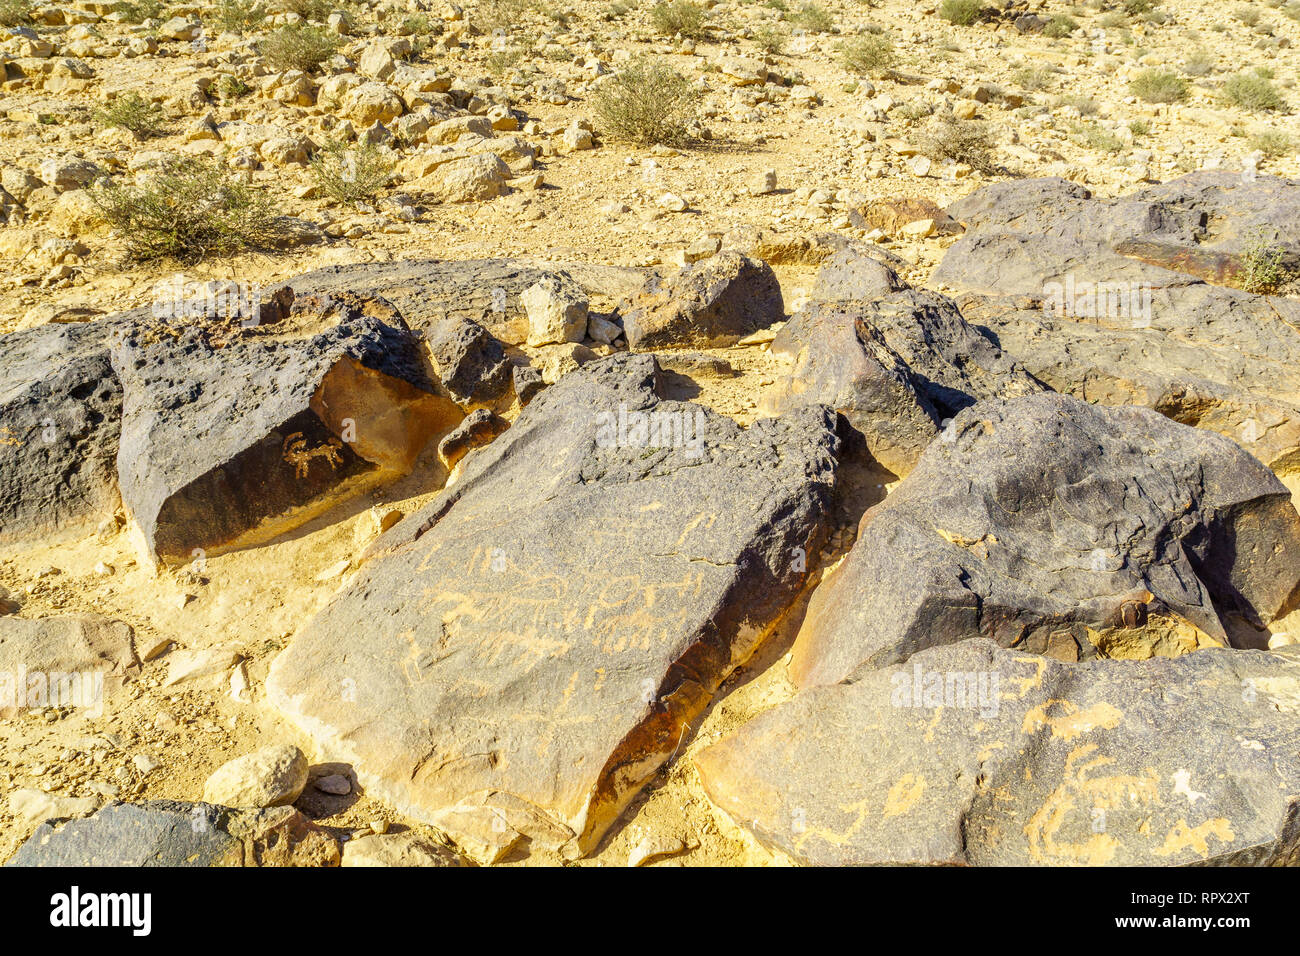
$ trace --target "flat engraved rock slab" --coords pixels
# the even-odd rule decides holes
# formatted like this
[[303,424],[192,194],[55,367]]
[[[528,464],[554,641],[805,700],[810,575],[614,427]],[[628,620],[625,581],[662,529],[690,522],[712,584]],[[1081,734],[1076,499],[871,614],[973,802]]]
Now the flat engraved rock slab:
[[1300,863],[1300,753],[1300,655],[1221,649],[1170,659],[1067,664],[999,648],[983,640],[923,651],[904,664],[868,674],[859,682],[805,690],[702,752],[695,760],[709,797],[763,842],[804,864],[1111,865],[1279,865]]
[[820,542],[835,469],[834,414],[820,405],[745,429],[696,405],[659,399],[659,369],[652,356],[622,356],[575,371],[534,400],[508,432],[467,460],[464,474],[453,487],[376,541],[372,559],[275,661],[268,684],[271,701],[313,736],[330,759],[351,761],[365,789],[450,835],[466,853],[481,861],[498,859],[522,839],[573,854],[587,852],[640,787],[680,747],[688,725],[732,669],[747,658],[789,605],[805,579],[803,556]]

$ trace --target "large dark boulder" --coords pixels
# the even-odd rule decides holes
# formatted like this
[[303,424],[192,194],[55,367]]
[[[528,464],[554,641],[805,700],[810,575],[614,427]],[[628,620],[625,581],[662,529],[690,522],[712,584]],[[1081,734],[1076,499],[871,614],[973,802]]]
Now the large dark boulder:
[[[898,476],[906,475],[945,424],[962,409],[984,398],[1017,396],[1043,390],[1042,386],[982,333],[967,323],[951,300],[931,291],[906,289],[861,300],[813,301],[784,326],[772,344],[772,352],[793,362],[789,375],[778,379],[763,395],[763,410],[772,414],[814,403],[831,405],[862,436],[873,459]],[[838,268],[826,282],[817,282],[827,296],[854,289]]]
[[426,445],[452,430],[464,415],[451,399],[437,391],[426,369],[421,344],[389,306],[358,298],[297,298],[290,313],[265,324],[239,329],[216,342],[199,322],[179,330],[140,321],[113,351],[113,365],[124,386],[123,424],[118,459],[121,494],[150,557],[170,562],[187,561],[197,548],[208,554],[261,542],[299,524],[341,498],[406,473]]
[[733,251],[727,251],[695,263],[668,277],[652,276],[642,289],[623,306],[623,327],[631,351],[652,351],[660,349],[726,347],[784,318],[784,309],[780,286],[769,264]]
[[968,231],[950,247],[932,279],[961,293],[962,313],[981,326],[1037,378],[1088,401],[1144,404],[1182,422],[1214,430],[1237,441],[1281,474],[1300,472],[1300,304],[1296,298],[1242,291],[1249,254],[1263,250],[1279,252],[1283,268],[1300,266],[1300,183],[1264,175],[1251,179],[1230,172],[1201,172],[1115,199],[1097,199],[1086,188],[1054,178],[991,184],[947,209]]
[[340,853],[336,838],[289,806],[260,809],[235,809],[204,803],[159,800],[136,804],[113,801],[86,819],[45,821],[5,865],[12,867],[151,867],[338,866]]
[[120,322],[103,320],[83,323],[51,324],[0,336],[0,541],[48,534],[99,520],[118,506],[116,470],[123,390],[111,366],[110,349]]
[[814,593],[793,652],[790,672],[800,686],[834,683],[905,658],[924,648],[983,635],[1005,646],[1066,659],[1167,656],[1228,643],[1228,614],[1261,628],[1294,604],[1300,579],[1300,520],[1281,481],[1255,459],[1220,435],[1179,425],[1145,408],[1093,406],[1067,396],[1045,392],[1012,400],[983,402],[960,413],[890,497],[864,514],[856,543],[842,567]]
[[481,861],[497,859],[522,839],[572,855],[588,851],[660,765],[679,752],[688,727],[732,669],[747,659],[795,597],[822,537],[836,466],[835,420],[828,408],[807,408],[782,419],[760,420],[747,429],[698,405],[661,399],[660,371],[652,356],[621,356],[587,364],[535,397],[509,430],[465,461],[463,474],[447,491],[376,540],[359,573],[294,639],[273,665],[267,688],[273,704],[315,738],[324,755],[352,763],[368,792],[450,835],[464,852]]
[[331,266],[309,272],[282,283],[300,296],[319,296],[345,291],[365,297],[383,297],[399,311],[410,328],[418,332],[431,333],[449,321],[468,320],[480,325],[505,344],[518,345],[525,343],[529,331],[527,314],[519,298],[524,291],[544,278],[555,278],[564,290],[580,297],[584,291],[593,301],[602,298],[611,304],[640,287],[646,276],[643,270],[572,263],[535,263],[520,259],[505,258],[455,261],[418,260]]
[[813,688],[750,721],[695,758],[703,786],[714,802],[764,843],[803,864],[1098,865],[1298,865],[1300,857],[1300,654],[1219,649],[1171,659],[1066,664],[976,641],[921,651],[904,665],[864,674],[852,683]]

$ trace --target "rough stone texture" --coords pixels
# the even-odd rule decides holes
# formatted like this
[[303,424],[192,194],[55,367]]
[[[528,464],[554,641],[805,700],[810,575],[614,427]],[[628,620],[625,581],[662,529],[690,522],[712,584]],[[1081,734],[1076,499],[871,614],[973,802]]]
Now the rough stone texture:
[[438,447],[439,458],[447,469],[451,469],[470,451],[489,443],[507,430],[510,425],[507,421],[486,409],[479,409],[469,414],[452,432],[443,438]]
[[[933,280],[965,293],[961,305],[969,320],[981,323],[1037,377],[1088,401],[1145,404],[1181,422],[1215,430],[1241,443],[1281,474],[1300,472],[1300,375],[1300,300],[1247,293],[1229,286],[1240,282],[1241,253],[1261,238],[1284,253],[1286,263],[1300,264],[1300,205],[1296,183],[1262,175],[1251,184],[1232,172],[1201,172],[1113,200],[1093,199],[1085,188],[1059,179],[1022,180],[988,186],[950,206],[948,211],[967,226],[969,232],[950,247]],[[1149,309],[1124,306],[1129,289],[1150,289]],[[1053,302],[1056,285],[1076,291],[1063,309],[1042,310]],[[1100,309],[1089,304],[1084,294],[1102,283],[1108,287]]]
[[566,277],[547,275],[521,293],[521,301],[528,316],[529,326],[527,344],[533,347],[582,341],[586,334],[588,319],[588,301],[586,295],[573,292],[574,283]]
[[1218,649],[1172,659],[1065,664],[975,641],[922,651],[904,665],[863,675],[857,682],[805,690],[702,752],[695,761],[709,797],[763,842],[806,864],[1135,865],[1300,865],[1300,787],[1300,654]]
[[510,169],[501,158],[491,153],[484,153],[459,159],[439,165],[427,175],[409,184],[411,191],[428,194],[445,203],[459,203],[483,201],[501,195],[507,188],[506,183],[511,175]]
[[82,323],[53,323],[0,337],[0,541],[38,535],[89,522],[117,507],[116,460],[120,430],[122,390],[109,362],[111,339],[119,324],[107,320]]
[[8,719],[33,706],[71,706],[96,713],[128,682],[138,676],[140,667],[131,626],[99,615],[84,614],[37,619],[8,616],[0,617],[0,718]]
[[210,775],[205,784],[203,798],[205,802],[226,806],[258,808],[293,804],[307,783],[309,767],[307,759],[300,749],[291,745],[272,745],[235,758],[225,763]]
[[851,246],[838,251],[823,262],[819,267],[810,300],[821,302],[860,302],[877,298],[906,287],[895,271],[886,264]]
[[330,266],[289,280],[284,284],[300,296],[331,294],[345,289],[359,296],[384,298],[398,310],[410,328],[427,332],[450,320],[468,319],[480,324],[505,344],[518,345],[525,343],[529,329],[527,316],[519,295],[546,275],[572,279],[567,288],[579,295],[585,290],[590,298],[638,287],[644,276],[639,270],[560,264],[540,266],[516,259],[493,259],[446,262],[434,260]]
[[[868,451],[879,464],[901,477],[908,473],[947,420],[977,400],[993,397],[1010,397],[1042,390],[1042,386],[985,336],[965,322],[953,303],[939,294],[922,290],[904,290],[862,302],[814,302],[789,321],[776,336],[770,351],[794,361],[790,375],[777,380],[763,395],[763,411],[773,414],[812,403],[830,404],[863,436]],[[827,280],[833,292],[841,280]]]
[[687,267],[669,278],[652,276],[623,309],[623,327],[631,351],[650,351],[663,348],[725,347],[784,318],[784,309],[780,287],[769,265],[736,252],[726,251]]
[[366,835],[349,841],[344,845],[342,867],[461,867],[465,862],[452,850],[411,833],[386,833]]
[[19,849],[5,866],[182,867],[268,866],[337,866],[340,855],[336,839],[289,806],[257,810],[240,810],[203,803],[156,801],[134,804],[113,801],[86,819],[45,822]]
[[424,369],[418,341],[409,330],[368,313],[377,307],[359,299],[318,300],[304,297],[294,303],[294,314],[283,321],[250,329],[220,345],[206,340],[200,327],[190,326],[176,338],[154,336],[142,325],[114,351],[113,361],[126,393],[118,463],[123,502],[133,515],[148,554],[167,561],[187,561],[195,548],[211,554],[265,540],[304,521],[340,497],[406,472],[425,445],[453,428],[464,414],[450,400],[436,393]]
[[439,379],[455,401],[466,408],[490,404],[500,399],[510,386],[512,365],[507,359],[503,344],[481,325],[465,317],[452,317],[429,331],[428,341]]
[[1045,393],[1007,401],[987,401],[962,412],[889,498],[863,515],[856,544],[843,565],[814,595],[792,653],[791,674],[800,686],[835,683],[867,670],[903,660],[919,649],[981,635],[1022,650],[1063,658],[1172,656],[1201,647],[1227,644],[1223,615],[1235,614],[1259,627],[1293,604],[1300,575],[1300,520],[1282,483],[1253,457],[1219,435],[1180,425],[1144,408],[1092,406],[1067,396]]
[[[277,658],[267,682],[269,700],[315,738],[326,758],[349,762],[368,792],[450,835],[463,852],[482,862],[498,859],[523,837],[571,855],[587,852],[645,782],[679,747],[689,725],[730,671],[749,656],[793,599],[805,577],[803,556],[820,546],[835,467],[834,417],[827,408],[806,408],[784,419],[760,420],[746,430],[699,406],[659,399],[659,369],[651,356],[621,356],[585,365],[535,398],[506,433],[468,462],[461,479],[427,506],[375,541],[359,573]],[[687,430],[652,441],[631,422],[621,438],[616,423],[621,411],[686,417]]]
[[521,407],[526,406],[536,394],[547,386],[541,370],[532,366],[515,366],[512,372],[513,387]]

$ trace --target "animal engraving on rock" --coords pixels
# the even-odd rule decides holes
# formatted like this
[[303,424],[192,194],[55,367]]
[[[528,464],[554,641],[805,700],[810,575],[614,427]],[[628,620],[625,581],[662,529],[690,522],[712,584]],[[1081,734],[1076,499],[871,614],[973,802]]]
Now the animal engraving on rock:
[[332,437],[313,448],[309,448],[307,440],[301,432],[295,432],[287,436],[283,444],[283,460],[295,466],[295,478],[302,479],[307,477],[311,461],[316,458],[324,458],[334,470],[343,462],[339,452],[343,444],[338,438]]

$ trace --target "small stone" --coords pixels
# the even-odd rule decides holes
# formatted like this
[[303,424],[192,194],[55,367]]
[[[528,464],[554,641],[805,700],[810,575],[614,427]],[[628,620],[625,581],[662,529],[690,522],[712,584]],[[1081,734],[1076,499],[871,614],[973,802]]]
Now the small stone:
[[373,834],[359,837],[345,844],[342,867],[460,867],[463,861],[452,850],[410,833],[387,834],[381,830]]
[[529,325],[527,344],[532,347],[570,342],[581,342],[587,331],[588,317],[588,302],[585,298],[566,288],[556,276],[547,276],[532,285],[520,295],[520,301],[527,313]]
[[674,193],[664,193],[657,201],[657,205],[662,208],[671,212],[682,212],[689,208],[688,204],[685,199]]
[[687,849],[687,843],[679,836],[646,837],[640,840],[628,855],[627,867],[638,867],[654,860],[678,854]]
[[292,745],[275,745],[260,749],[236,758],[223,765],[208,778],[204,788],[204,801],[225,806],[258,808],[291,804],[301,793],[306,784],[308,776],[308,760],[300,749]]
[[143,776],[148,774],[159,767],[158,761],[145,754],[137,754],[132,757],[132,762],[138,772]]
[[323,793],[340,796],[347,795],[352,792],[352,785],[348,778],[340,774],[331,774],[316,779],[313,783],[314,787]]
[[342,576],[351,567],[351,560],[346,558],[332,564],[323,570],[317,575],[315,580],[319,582],[326,582]]

